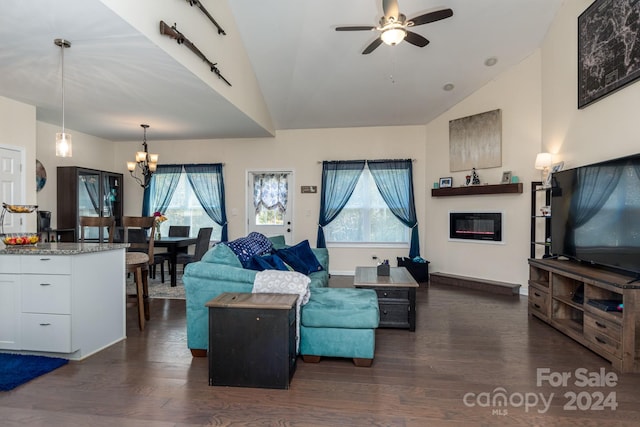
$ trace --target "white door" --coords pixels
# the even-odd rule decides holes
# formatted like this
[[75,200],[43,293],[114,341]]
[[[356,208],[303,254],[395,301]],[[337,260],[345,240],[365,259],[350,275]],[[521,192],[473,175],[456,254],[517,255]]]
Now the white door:
[[280,235],[284,235],[286,243],[291,244],[293,237],[293,221],[292,216],[294,187],[292,171],[249,171],[248,175],[247,200],[247,214],[248,232],[258,232],[268,237]]
[[[21,160],[22,156],[21,151],[2,147],[0,150],[0,201],[9,204],[23,204],[24,197],[23,190],[23,171],[21,165]],[[4,217],[4,222],[2,225],[5,233],[24,231],[24,227],[25,219],[23,214],[15,214],[7,213]]]

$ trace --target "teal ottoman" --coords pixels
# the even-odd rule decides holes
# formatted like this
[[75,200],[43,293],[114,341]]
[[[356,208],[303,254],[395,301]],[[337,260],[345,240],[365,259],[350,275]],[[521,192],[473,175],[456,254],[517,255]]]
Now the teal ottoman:
[[377,295],[375,291],[371,289],[337,288],[313,288],[308,303],[303,306],[301,310],[300,341],[300,354],[305,362],[318,362],[322,356],[352,358],[356,366],[371,366],[374,357],[375,347],[375,331],[379,323],[379,312]]

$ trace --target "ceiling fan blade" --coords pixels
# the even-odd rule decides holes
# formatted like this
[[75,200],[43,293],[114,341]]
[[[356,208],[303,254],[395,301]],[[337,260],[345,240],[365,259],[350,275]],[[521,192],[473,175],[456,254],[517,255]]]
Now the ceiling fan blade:
[[409,22],[413,22],[413,26],[421,25],[437,21],[448,18],[454,15],[452,9],[443,9],[438,11],[432,12],[415,17],[409,20]]
[[336,27],[335,30],[338,31],[368,31],[373,30],[377,27],[369,26],[350,26],[346,27]]
[[382,39],[379,37],[373,41],[362,53],[364,55],[369,54],[375,50],[382,42]]
[[389,17],[394,17],[396,21],[398,20],[399,16],[399,12],[398,1],[396,0],[383,0],[383,9],[385,18],[388,20]]
[[414,45],[419,47],[423,47],[430,43],[429,40],[418,34],[410,31],[407,31],[407,32],[406,36],[404,40]]

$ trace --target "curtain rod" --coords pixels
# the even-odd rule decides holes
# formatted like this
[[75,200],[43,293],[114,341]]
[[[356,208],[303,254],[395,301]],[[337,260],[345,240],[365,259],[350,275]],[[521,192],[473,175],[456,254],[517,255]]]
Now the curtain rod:
[[[364,160],[365,162],[370,161],[391,161],[406,160],[410,160],[413,162],[417,162],[417,159],[372,159],[368,160]],[[348,161],[358,161],[362,159],[352,159],[350,160],[324,160],[328,162]],[[317,164],[321,164],[325,161],[318,161]]]
[[225,163],[222,163],[218,162],[216,163],[197,163],[177,164],[159,164],[159,166],[193,166],[210,165],[214,165],[219,164],[223,166],[225,166]]

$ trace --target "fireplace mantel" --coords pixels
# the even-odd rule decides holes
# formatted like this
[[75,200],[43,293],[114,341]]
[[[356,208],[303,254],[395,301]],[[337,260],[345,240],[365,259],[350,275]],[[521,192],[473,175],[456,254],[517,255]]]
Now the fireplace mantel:
[[457,196],[479,195],[494,194],[519,193],[523,193],[523,184],[521,183],[498,184],[492,185],[478,185],[455,187],[432,189],[431,192],[432,197]]

